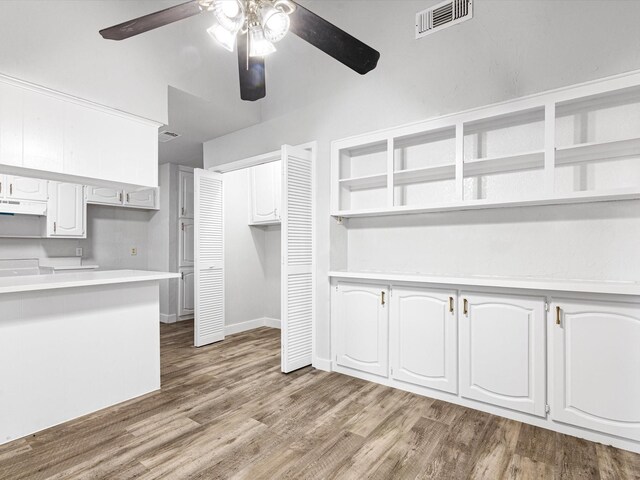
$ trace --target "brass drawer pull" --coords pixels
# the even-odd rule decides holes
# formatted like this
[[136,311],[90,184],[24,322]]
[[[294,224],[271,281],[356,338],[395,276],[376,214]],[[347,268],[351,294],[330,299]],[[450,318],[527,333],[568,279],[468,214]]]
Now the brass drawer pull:
[[558,306],[556,308],[556,323],[557,325],[561,325],[561,308],[562,307]]
[[381,291],[381,305],[385,305],[385,292],[383,291]]

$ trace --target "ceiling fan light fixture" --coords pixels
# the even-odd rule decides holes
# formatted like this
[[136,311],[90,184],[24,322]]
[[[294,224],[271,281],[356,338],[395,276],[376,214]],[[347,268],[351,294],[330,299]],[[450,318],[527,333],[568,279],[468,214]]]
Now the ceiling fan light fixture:
[[264,34],[267,40],[274,43],[280,41],[287,33],[289,31],[290,23],[289,15],[280,9],[264,3],[260,10],[260,20],[264,30]]
[[218,22],[225,28],[231,32],[236,32],[241,28],[245,21],[245,14],[243,4],[238,0],[215,0],[212,5],[213,12]]
[[206,30],[212,38],[219,44],[228,51],[233,52],[235,47],[237,36],[237,32],[230,31],[218,23],[216,23]]
[[265,36],[263,28],[259,25],[255,25],[249,28],[249,57],[263,57],[275,52],[276,48]]

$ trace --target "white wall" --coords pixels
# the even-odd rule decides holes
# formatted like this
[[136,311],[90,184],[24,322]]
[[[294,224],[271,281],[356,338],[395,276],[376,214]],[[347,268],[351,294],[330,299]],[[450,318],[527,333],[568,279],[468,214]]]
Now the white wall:
[[[119,208],[96,205],[89,205],[87,211],[87,238],[78,240],[72,239],[38,239],[0,238],[0,258],[39,258],[57,256],[75,256],[75,247],[83,247],[84,262],[97,264],[102,268],[115,268],[148,269],[148,240],[147,231],[150,211]],[[133,247],[137,248],[137,256],[131,256],[129,250]]]
[[280,227],[252,227],[248,226],[249,210],[248,170],[244,169],[224,174],[224,224],[225,262],[225,324],[231,325],[267,317],[280,319]]
[[[263,123],[205,143],[205,168],[277,149],[283,143],[297,144],[317,139],[319,143],[317,175],[318,292],[317,353],[321,358],[329,358],[329,285],[327,275],[332,260],[334,267],[343,267],[348,232],[329,217],[330,141],[363,132],[450,113],[640,68],[640,37],[637,32],[640,2],[612,1],[507,1],[486,0],[474,3],[474,19],[418,41],[413,39],[413,14],[431,3],[420,1],[385,2],[356,0],[348,2],[308,2],[310,7],[382,51],[378,69],[361,78],[327,57],[314,53],[294,37],[289,51],[298,54],[297,61],[274,57],[268,88],[269,94],[263,108]],[[379,264],[389,268],[465,274],[511,273],[565,277],[629,277],[639,270],[637,251],[629,246],[640,243],[640,202],[624,202],[601,206],[536,207],[492,212],[438,214],[410,219],[407,225],[395,220],[357,221],[348,236],[351,247],[378,240],[391,257]],[[365,258],[356,254],[350,259],[351,267],[365,263]],[[543,249],[553,248],[560,243],[559,252],[548,256]],[[563,252],[571,252],[570,260],[557,261]],[[611,238],[622,231],[628,239]],[[531,255],[535,262],[523,259],[522,254]],[[620,263],[634,257],[626,267]]]

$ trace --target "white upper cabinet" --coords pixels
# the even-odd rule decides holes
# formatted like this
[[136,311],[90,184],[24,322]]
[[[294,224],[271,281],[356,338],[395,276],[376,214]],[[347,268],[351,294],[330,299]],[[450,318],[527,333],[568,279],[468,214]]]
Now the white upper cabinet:
[[145,189],[137,191],[125,191],[125,201],[124,205],[133,207],[142,208],[147,208],[152,209],[156,207],[156,195],[157,193],[155,187],[150,189]]
[[22,166],[23,160],[23,96],[22,91],[1,82],[0,83],[0,164],[15,166]]
[[462,293],[459,303],[460,319],[460,388],[462,396],[468,398],[540,416],[545,416],[545,299],[521,296]]
[[334,323],[336,335],[336,365],[354,369],[364,372],[386,377],[388,376],[388,287],[384,286],[351,284],[340,283],[335,297],[337,315]]
[[194,226],[194,221],[190,219],[180,219],[179,246],[179,267],[188,266],[194,266],[194,244],[195,240],[194,233],[195,233]]
[[397,380],[457,394],[457,318],[456,314],[457,294],[453,292],[414,287],[393,288],[391,299],[390,322],[390,354],[392,377]]
[[49,195],[47,215],[47,226],[46,237],[75,237],[86,238],[86,233],[85,227],[86,221],[86,212],[84,194],[84,186],[75,184],[56,182],[49,182]]
[[194,218],[194,177],[193,173],[180,170],[179,173],[179,216],[182,218]]
[[95,204],[114,205],[122,205],[124,201],[123,190],[115,188],[103,187],[87,186],[86,191],[86,195],[87,203]]
[[64,121],[63,123],[65,103],[60,99],[29,90],[25,90],[23,102],[24,110],[23,115],[23,167],[33,169],[59,173],[64,173],[63,162],[64,138]]
[[48,181],[40,179],[7,175],[8,176],[0,177],[0,182],[2,185],[0,188],[0,197],[15,200],[38,201],[46,201],[48,197],[47,186]]
[[550,369],[552,390],[551,416],[554,420],[635,440],[640,440],[640,352],[640,312],[637,305],[619,303],[591,302],[567,299],[556,299],[551,308],[549,327],[553,344],[549,346],[551,357]]
[[158,186],[158,148],[157,129],[161,124],[78,99],[0,76],[0,165],[8,165],[117,183],[153,187]]
[[280,223],[281,207],[281,161],[275,161],[253,167],[249,169],[250,214],[250,225],[261,225],[276,224]]

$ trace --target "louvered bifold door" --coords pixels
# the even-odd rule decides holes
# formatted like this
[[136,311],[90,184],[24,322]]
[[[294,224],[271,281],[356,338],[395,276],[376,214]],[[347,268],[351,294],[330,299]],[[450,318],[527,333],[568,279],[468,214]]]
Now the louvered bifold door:
[[222,175],[196,168],[194,172],[195,248],[195,300],[194,345],[198,347],[213,343],[224,339],[224,279],[223,262],[224,258],[223,239],[223,188]]
[[313,329],[315,272],[314,251],[313,205],[314,191],[312,154],[306,150],[284,145],[282,152],[282,272],[282,348],[281,357],[282,371],[287,373],[312,364],[312,333]]

